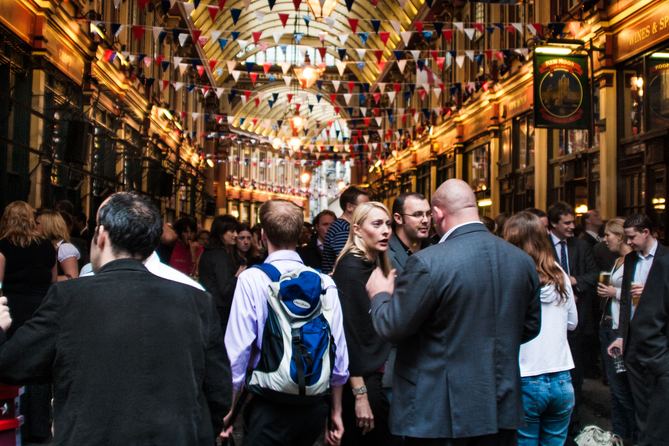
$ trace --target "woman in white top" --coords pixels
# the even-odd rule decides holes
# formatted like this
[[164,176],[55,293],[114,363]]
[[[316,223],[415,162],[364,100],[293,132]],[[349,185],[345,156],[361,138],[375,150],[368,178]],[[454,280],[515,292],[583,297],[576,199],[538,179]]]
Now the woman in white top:
[[617,332],[619,321],[621,289],[623,278],[625,256],[633,251],[629,245],[623,228],[624,220],[620,218],[611,219],[606,225],[604,240],[611,251],[616,253],[620,256],[616,261],[610,276],[610,287],[601,283],[598,286],[598,293],[601,297],[606,299],[603,316],[600,325],[600,341],[605,372],[609,383],[611,398],[611,410],[612,432],[622,437],[624,441],[637,443],[638,430],[636,426],[634,410],[634,403],[626,373],[616,373],[612,357],[607,353],[607,349],[618,336]]
[[569,278],[554,260],[553,249],[546,235],[545,228],[540,218],[531,214],[523,212],[509,218],[505,225],[505,240],[526,252],[534,261],[542,286],[541,292],[542,312],[541,331],[535,339],[521,346],[519,359],[522,382],[524,407],[527,426],[519,431],[519,446],[539,445],[554,446],[564,445],[574,404],[574,392],[569,371],[574,365],[567,339],[567,331],[576,329],[578,317],[572,289]]
[[70,243],[70,239],[66,224],[60,214],[54,211],[45,211],[36,216],[36,228],[43,237],[52,242],[57,251],[58,278],[58,282],[79,277],[78,259],[80,258],[80,254],[76,247]]

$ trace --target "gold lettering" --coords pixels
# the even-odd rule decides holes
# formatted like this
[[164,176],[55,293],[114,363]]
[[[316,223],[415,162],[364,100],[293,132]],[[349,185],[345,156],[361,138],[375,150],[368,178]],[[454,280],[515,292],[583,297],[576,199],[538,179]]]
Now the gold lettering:
[[653,34],[657,33],[657,23],[655,22],[653,22],[652,29]]

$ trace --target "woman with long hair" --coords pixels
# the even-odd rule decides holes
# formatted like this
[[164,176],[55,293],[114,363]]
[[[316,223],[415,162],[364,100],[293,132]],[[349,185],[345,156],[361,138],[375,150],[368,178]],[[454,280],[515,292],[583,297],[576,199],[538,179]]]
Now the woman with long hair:
[[233,249],[234,255],[233,259],[236,267],[245,266],[247,267],[262,263],[254,243],[250,227],[246,224],[240,224],[237,230],[237,235],[235,245]]
[[36,219],[36,229],[42,236],[51,242],[57,251],[58,269],[58,282],[80,277],[78,261],[80,257],[80,253],[74,245],[70,243],[70,236],[65,222],[61,215],[57,212],[48,210],[37,214]]
[[215,300],[223,333],[227,324],[238,275],[247,267],[243,266],[235,267],[233,259],[233,249],[235,245],[239,223],[232,215],[222,215],[214,218],[210,230],[210,244],[204,248],[197,265],[199,281]]
[[540,445],[561,446],[565,443],[570,419],[574,404],[574,392],[569,371],[574,365],[567,339],[567,331],[576,329],[578,317],[573,293],[569,278],[554,259],[554,251],[546,235],[545,228],[539,217],[528,213],[522,212],[509,218],[504,224],[504,239],[524,251],[533,259],[542,285],[541,292],[542,313],[541,332],[535,339],[521,346],[519,358],[525,411],[526,427],[519,430],[519,446]]
[[[15,201],[7,206],[0,221],[0,288],[0,296],[6,295],[12,319],[12,323],[6,334],[7,338],[11,338],[17,329],[30,319],[44,299],[52,283],[57,282],[56,248],[48,241],[41,237],[37,230],[31,207],[23,201]],[[26,442],[31,440],[40,441],[46,440],[50,435],[50,409],[51,389],[49,385],[40,385],[36,386],[26,386],[26,392],[21,398],[21,411],[25,418],[25,423],[22,431]]]
[[383,446],[398,444],[400,439],[390,434],[388,421],[390,404],[382,388],[384,366],[392,346],[380,338],[374,328],[370,312],[371,304],[365,288],[366,284],[375,268],[380,265],[386,277],[392,272],[387,252],[391,231],[392,216],[383,204],[376,202],[368,202],[358,205],[352,217],[349,237],[336,262],[332,276],[337,286],[343,314],[344,327],[348,348],[350,377],[343,391],[342,404],[342,417],[344,425],[344,434],[341,442],[342,446],[358,445]]
[[600,340],[604,367],[610,389],[611,401],[611,415],[612,431],[623,439],[625,443],[636,444],[638,435],[635,417],[634,403],[628,379],[626,373],[616,373],[612,357],[608,354],[607,349],[618,336],[618,329],[620,310],[620,301],[624,267],[624,259],[626,255],[632,252],[623,228],[624,222],[623,218],[615,218],[606,223],[604,240],[609,250],[619,255],[609,276],[609,284],[598,283],[598,295],[606,299],[603,315],[600,325]]

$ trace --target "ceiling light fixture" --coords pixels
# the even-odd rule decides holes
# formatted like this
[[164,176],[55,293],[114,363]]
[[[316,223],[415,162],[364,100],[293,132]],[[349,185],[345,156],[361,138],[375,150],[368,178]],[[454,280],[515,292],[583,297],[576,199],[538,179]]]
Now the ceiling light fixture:
[[338,2],[337,0],[308,0],[306,1],[311,12],[317,19],[322,19],[326,17],[329,17],[334,10]]
[[544,46],[534,48],[534,52],[539,54],[558,55],[568,55],[573,51],[569,48],[559,47]]

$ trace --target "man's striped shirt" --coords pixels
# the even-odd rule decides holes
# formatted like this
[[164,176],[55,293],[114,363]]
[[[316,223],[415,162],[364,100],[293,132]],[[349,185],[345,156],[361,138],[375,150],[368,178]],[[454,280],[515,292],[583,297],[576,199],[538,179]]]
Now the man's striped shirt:
[[323,247],[322,268],[322,272],[325,274],[329,274],[333,271],[336,260],[339,254],[344,247],[348,239],[350,230],[350,223],[346,220],[342,218],[337,218],[331,225],[326,234]]

